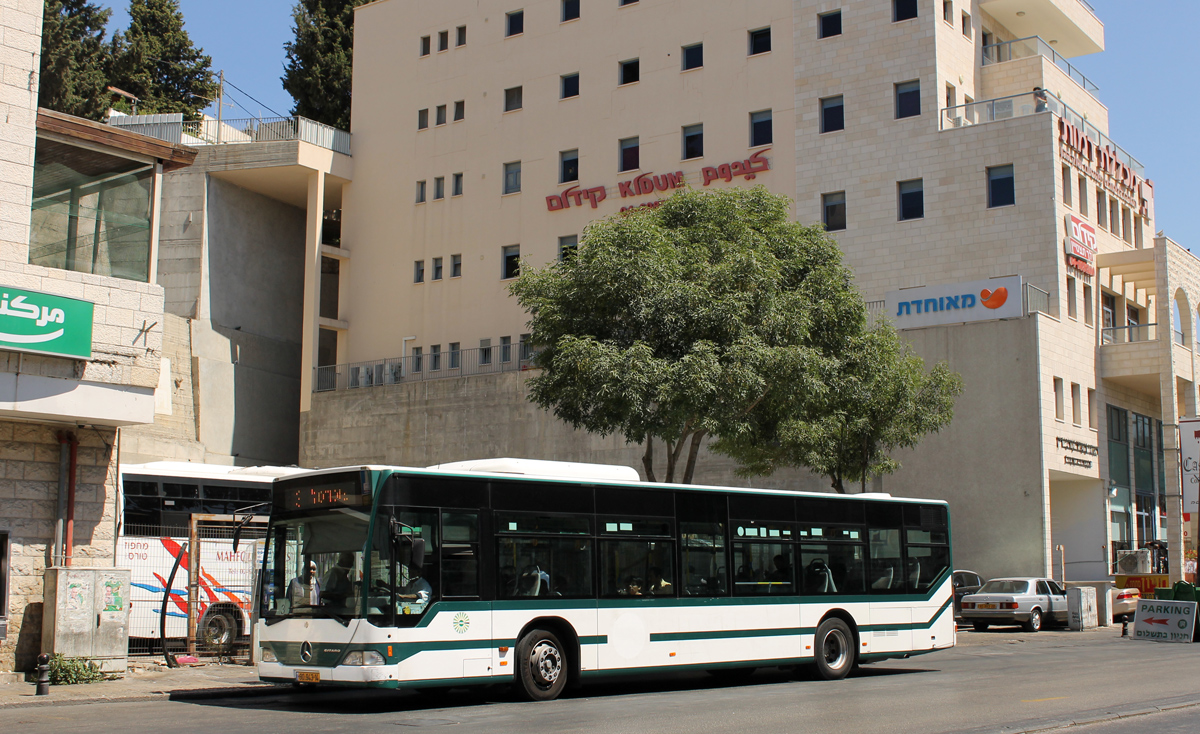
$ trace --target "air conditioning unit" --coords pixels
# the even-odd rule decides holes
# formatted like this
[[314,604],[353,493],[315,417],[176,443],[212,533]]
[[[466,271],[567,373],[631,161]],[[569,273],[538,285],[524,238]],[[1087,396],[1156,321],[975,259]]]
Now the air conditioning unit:
[[1147,574],[1152,573],[1151,552],[1148,548],[1138,550],[1117,550],[1117,573],[1122,575]]

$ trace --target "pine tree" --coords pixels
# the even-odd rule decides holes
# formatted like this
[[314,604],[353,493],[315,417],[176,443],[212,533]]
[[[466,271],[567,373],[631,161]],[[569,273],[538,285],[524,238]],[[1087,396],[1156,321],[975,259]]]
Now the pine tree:
[[184,19],[177,0],[130,0],[130,26],[126,31],[113,35],[111,84],[138,97],[140,113],[184,113],[186,119],[199,119],[201,110],[207,106],[215,95],[217,86],[211,68],[211,58],[193,45],[184,27]]
[[105,41],[106,26],[112,11],[87,0],[45,0],[40,66],[39,105],[57,111],[96,120],[102,120],[108,107],[106,68],[109,60],[109,48]]
[[345,130],[350,129],[351,84],[354,8],[367,0],[298,0],[293,10],[295,40],[285,44],[287,62],[282,80],[284,89],[294,98],[293,113]]

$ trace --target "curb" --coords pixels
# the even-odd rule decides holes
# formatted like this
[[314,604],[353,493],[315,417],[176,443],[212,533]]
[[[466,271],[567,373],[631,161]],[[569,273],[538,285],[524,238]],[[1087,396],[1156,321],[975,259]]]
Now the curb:
[[1082,712],[1068,718],[1037,720],[1016,723],[995,728],[982,728],[971,730],[961,734],[1037,734],[1071,728],[1109,722],[1194,707],[1200,707],[1200,699],[1192,698],[1164,699],[1157,703],[1151,702],[1144,702],[1120,709],[1101,709]]
[[159,691],[142,694],[98,696],[83,698],[55,699],[53,695],[12,702],[0,702],[0,711],[11,709],[56,706],[66,706],[99,703],[125,703],[155,701],[193,701],[215,699],[230,699],[260,697],[292,692],[289,687],[273,685],[262,685],[250,687],[195,689],[189,689],[170,691]]

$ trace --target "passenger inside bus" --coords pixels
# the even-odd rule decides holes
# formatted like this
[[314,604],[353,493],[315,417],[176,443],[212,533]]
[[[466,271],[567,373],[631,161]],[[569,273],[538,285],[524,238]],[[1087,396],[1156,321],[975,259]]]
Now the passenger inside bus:
[[661,568],[652,566],[649,570],[648,575],[649,585],[647,591],[648,594],[657,595],[673,595],[673,588],[671,582],[667,581],[663,577]]
[[305,565],[303,575],[293,578],[288,586],[287,599],[293,611],[300,606],[315,606],[320,603],[321,585],[315,578],[316,572],[316,561],[309,560]]
[[336,565],[331,568],[320,583],[321,593],[320,598],[322,603],[328,605],[333,604],[344,605],[349,597],[353,594],[354,586],[352,576],[354,568],[355,558],[354,552],[347,551],[339,554]]

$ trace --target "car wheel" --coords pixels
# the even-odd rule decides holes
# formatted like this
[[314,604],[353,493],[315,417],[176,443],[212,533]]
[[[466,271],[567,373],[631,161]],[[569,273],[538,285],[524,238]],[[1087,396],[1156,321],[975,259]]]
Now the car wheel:
[[987,622],[981,622],[977,621],[972,623],[975,631],[982,632],[988,630],[990,624]]
[[531,701],[548,701],[557,698],[566,686],[569,667],[560,641],[553,633],[545,630],[535,629],[526,634],[519,642],[516,648],[514,685],[518,694]]
[[1035,607],[1035,608],[1031,610],[1029,620],[1022,625],[1026,631],[1033,633],[1039,632],[1042,628],[1043,624],[1043,618],[1041,610]]
[[816,632],[814,643],[817,671],[826,680],[839,680],[845,678],[853,667],[856,659],[856,650],[853,636],[845,622],[837,618],[829,618],[820,624]]

